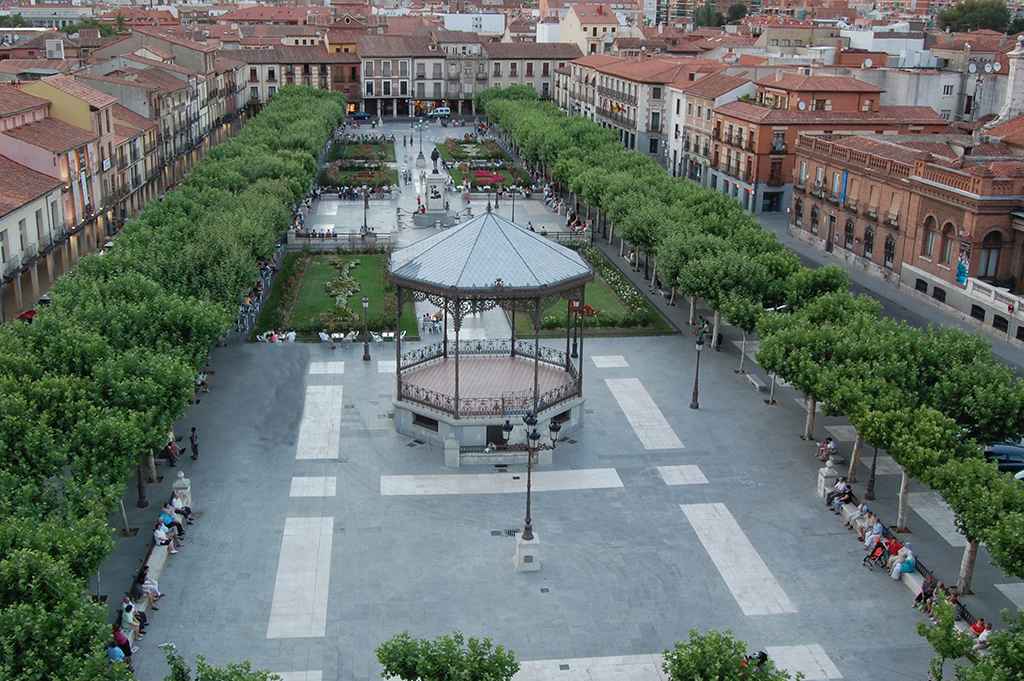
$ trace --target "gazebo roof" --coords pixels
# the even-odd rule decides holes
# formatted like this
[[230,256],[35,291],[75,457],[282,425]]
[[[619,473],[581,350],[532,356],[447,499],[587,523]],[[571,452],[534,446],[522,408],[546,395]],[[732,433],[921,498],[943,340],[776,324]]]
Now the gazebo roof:
[[391,254],[388,273],[392,281],[401,286],[453,297],[460,295],[471,298],[490,297],[527,297],[552,294],[580,287],[594,277],[592,268],[579,253],[520,226],[507,219],[488,211]]

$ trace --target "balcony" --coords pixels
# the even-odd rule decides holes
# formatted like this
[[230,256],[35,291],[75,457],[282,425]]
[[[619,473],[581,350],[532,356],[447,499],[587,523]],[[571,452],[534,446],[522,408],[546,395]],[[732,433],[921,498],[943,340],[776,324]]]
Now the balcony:
[[864,217],[872,221],[877,221],[878,216],[877,207],[868,207],[863,211]]
[[899,230],[899,214],[890,213],[886,215],[884,220],[884,224],[895,229]]
[[636,106],[637,102],[636,96],[631,95],[602,86],[598,86],[596,91],[601,95],[617,101],[625,103],[632,106]]
[[613,112],[609,110],[598,107],[596,110],[599,115],[627,128],[636,129],[636,120],[629,118],[620,112]]
[[839,205],[840,201],[840,195],[835,193],[830,192],[827,197],[828,202],[834,205]]
[[34,243],[31,243],[26,245],[22,256],[24,264],[28,264],[36,258],[38,254],[38,244]]
[[814,184],[810,191],[811,195],[818,198],[822,198],[824,194],[823,184],[819,181]]
[[449,71],[446,76],[446,80],[453,81],[458,81],[460,78],[460,73],[456,71],[456,72]]
[[848,198],[847,199],[844,204],[844,208],[851,213],[856,215],[858,211],[858,202],[856,199]]
[[[766,181],[766,185],[775,187],[782,186],[786,183],[784,179],[781,175],[770,175]],[[802,186],[799,191],[803,191]]]
[[425,72],[417,72],[414,77],[415,80],[422,80],[426,79],[426,75]]
[[648,131],[651,132],[660,134],[662,131],[662,127],[661,122],[657,124],[652,124],[648,126]]
[[488,77],[486,73],[487,72],[477,72],[475,78],[476,76],[476,80],[481,81],[486,81]]
[[771,154],[787,154],[787,146],[785,142],[779,142],[773,141],[771,147]]
[[14,255],[3,263],[3,273],[6,278],[12,278],[17,274],[21,267],[21,256],[19,253],[18,255]]
[[793,187],[794,191],[803,193],[806,192],[806,179],[797,177],[793,183]]

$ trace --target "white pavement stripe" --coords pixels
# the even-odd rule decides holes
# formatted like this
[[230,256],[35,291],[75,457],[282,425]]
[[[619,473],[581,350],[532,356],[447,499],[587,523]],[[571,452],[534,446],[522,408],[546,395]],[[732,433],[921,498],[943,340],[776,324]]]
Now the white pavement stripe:
[[825,681],[833,679],[843,679],[842,675],[821,646],[817,644],[801,645],[766,647],[765,651],[776,667],[788,671],[794,676],[798,673],[802,673],[807,681]]
[[667,677],[663,672],[661,666],[663,658],[660,654],[620,656],[535,660],[521,661],[519,672],[514,676],[514,681],[667,681]]
[[[410,475],[380,476],[381,495],[442,495],[520,493],[525,490],[526,472],[520,473],[428,475]],[[618,488],[624,486],[614,467],[589,469],[533,472],[532,477],[532,491],[537,492]]]
[[645,449],[680,449],[684,446],[638,378],[605,379],[604,380]]
[[333,517],[289,517],[285,522],[267,632],[267,639],[288,638],[321,637],[325,636],[333,534]]
[[625,368],[630,366],[623,355],[592,355],[591,358],[596,368]]
[[276,675],[280,677],[282,681],[323,681],[322,671],[318,670],[314,671],[277,672]]
[[670,466],[658,466],[657,469],[660,475],[666,484],[671,486],[680,485],[707,484],[708,481],[706,477],[697,465],[672,465]]
[[949,545],[955,547],[963,547],[967,545],[965,537],[956,530],[955,515],[937,492],[916,492],[908,494],[911,509],[927,522]]
[[1010,584],[997,584],[996,588],[1000,590],[1019,610],[1024,610],[1024,583],[1012,583]]
[[310,375],[327,374],[343,374],[345,367],[345,361],[314,361],[309,364],[308,372]]
[[332,497],[336,496],[336,477],[332,476],[312,476],[310,477],[293,477],[291,481],[290,493],[290,497]]
[[379,360],[377,363],[377,367],[378,373],[396,373],[396,369],[397,365],[395,360]]
[[796,609],[726,506],[721,503],[680,504],[698,537],[744,614],[750,616],[795,613]]
[[343,385],[313,385],[306,388],[303,416],[300,423],[296,454],[296,459],[336,459],[338,455],[343,404]]

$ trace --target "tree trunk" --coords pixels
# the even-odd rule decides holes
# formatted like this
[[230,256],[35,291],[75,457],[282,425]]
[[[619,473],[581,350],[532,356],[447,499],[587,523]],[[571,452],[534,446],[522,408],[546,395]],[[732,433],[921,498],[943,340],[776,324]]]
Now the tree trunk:
[[971,589],[978,548],[978,542],[970,539],[964,549],[957,584],[957,589],[960,594],[973,594]]
[[909,532],[907,521],[909,506],[909,499],[908,495],[909,489],[909,477],[905,471],[902,471],[900,484],[896,530],[900,532]]
[[657,271],[656,269],[657,263],[655,259],[651,266],[651,276],[650,280],[652,288],[655,286],[656,275]]
[[862,442],[861,436],[858,434],[854,442],[847,474],[848,482],[852,483],[856,481],[856,467],[859,461]]
[[746,331],[741,329],[742,336],[741,339],[741,351],[739,365],[736,371],[738,373],[743,373],[743,369],[745,357],[745,352],[746,342],[747,336]]
[[713,317],[713,326],[711,343],[711,347],[716,351],[720,350],[718,342],[720,323],[720,312],[715,309]]
[[806,440],[814,440],[814,434],[815,420],[817,401],[813,396],[807,395],[805,399],[806,416],[804,432],[801,437]]
[[671,287],[671,291],[669,303],[670,306],[674,306],[675,304],[676,293],[676,289],[673,285],[673,287]]
[[625,240],[620,237],[620,257],[623,257],[624,255],[625,244]]
[[149,452],[145,457],[143,463],[148,483],[154,483],[158,481],[158,477],[155,459],[153,453]]
[[688,323],[691,327],[695,322],[695,297],[690,295],[689,300],[689,314]]
[[612,224],[609,224],[608,235],[608,242],[609,244],[613,244],[614,232],[614,223],[610,223]]

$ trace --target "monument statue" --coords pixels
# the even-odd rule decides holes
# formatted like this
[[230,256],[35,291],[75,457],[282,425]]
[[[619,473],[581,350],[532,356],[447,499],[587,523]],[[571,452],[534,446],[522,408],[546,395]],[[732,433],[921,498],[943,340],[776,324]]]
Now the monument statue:
[[436,174],[438,173],[438,169],[437,165],[440,155],[438,151],[435,146],[431,154],[431,159],[433,162],[433,173]]

